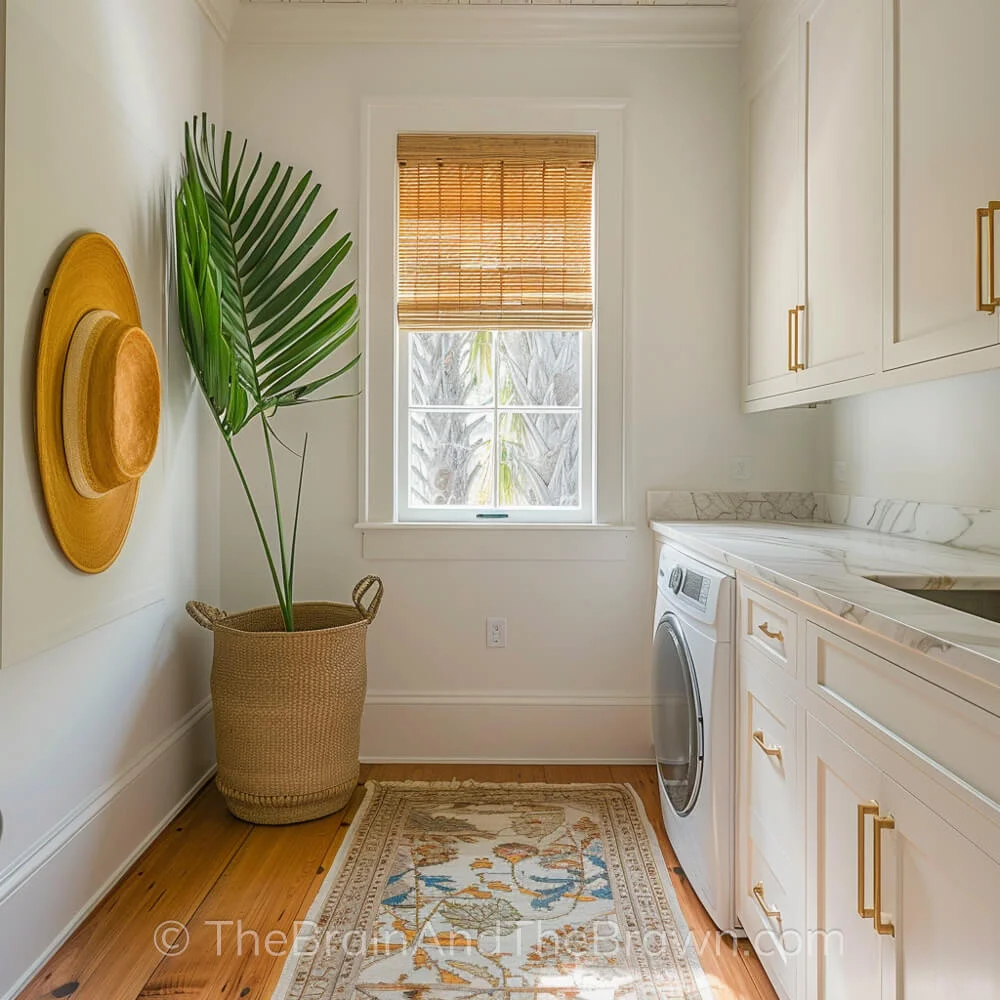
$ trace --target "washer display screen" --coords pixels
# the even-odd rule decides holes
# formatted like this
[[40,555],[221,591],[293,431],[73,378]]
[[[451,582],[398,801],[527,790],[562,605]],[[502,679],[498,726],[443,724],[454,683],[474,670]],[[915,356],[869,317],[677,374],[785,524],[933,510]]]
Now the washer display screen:
[[700,601],[703,586],[705,577],[689,569],[684,576],[681,592],[687,597],[695,601]]

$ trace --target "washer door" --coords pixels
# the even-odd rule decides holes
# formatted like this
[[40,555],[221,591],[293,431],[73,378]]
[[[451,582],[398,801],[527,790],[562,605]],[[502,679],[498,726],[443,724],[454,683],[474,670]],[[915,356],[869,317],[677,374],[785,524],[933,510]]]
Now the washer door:
[[700,695],[693,665],[680,620],[673,613],[667,613],[660,620],[654,638],[653,703],[653,730],[659,777],[666,796],[678,816],[684,817],[693,809],[701,786],[704,752],[704,728]]

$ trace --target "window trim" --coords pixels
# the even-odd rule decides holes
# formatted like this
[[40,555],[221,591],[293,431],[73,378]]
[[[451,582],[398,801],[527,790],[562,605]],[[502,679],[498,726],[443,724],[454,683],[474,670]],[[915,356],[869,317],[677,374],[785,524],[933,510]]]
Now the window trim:
[[[359,429],[359,526],[419,524],[399,519],[397,479],[400,469],[397,400],[403,399],[395,313],[396,237],[398,187],[396,137],[399,132],[592,132],[597,136],[599,152],[595,188],[595,335],[592,340],[592,407],[594,457],[591,510],[587,521],[546,518],[539,526],[623,525],[626,506],[624,251],[624,102],[615,101],[582,101],[382,98],[365,100],[362,110],[361,212],[359,230],[360,288],[363,349]],[[483,531],[505,527],[504,523],[443,519],[434,523]]]

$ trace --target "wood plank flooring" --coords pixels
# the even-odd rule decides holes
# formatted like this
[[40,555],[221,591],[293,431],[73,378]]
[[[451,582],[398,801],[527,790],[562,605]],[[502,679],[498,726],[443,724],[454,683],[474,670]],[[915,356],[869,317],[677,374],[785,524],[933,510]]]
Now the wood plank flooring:
[[[18,1000],[141,1000],[193,1000],[199,998],[270,1000],[296,920],[303,919],[364,795],[361,785],[344,811],[314,822],[287,827],[251,826],[229,815],[213,783],[208,785],[161,835],[21,993]],[[710,919],[684,877],[662,826],[654,769],[650,766],[450,765],[385,765],[363,765],[361,780],[461,780],[541,782],[629,782],[640,795],[657,834],[682,909],[697,942],[712,941],[700,955],[717,1000],[777,1000],[754,953],[748,944],[717,937]],[[163,954],[161,948],[187,940],[181,954]],[[153,937],[164,921],[175,922],[159,942]]]

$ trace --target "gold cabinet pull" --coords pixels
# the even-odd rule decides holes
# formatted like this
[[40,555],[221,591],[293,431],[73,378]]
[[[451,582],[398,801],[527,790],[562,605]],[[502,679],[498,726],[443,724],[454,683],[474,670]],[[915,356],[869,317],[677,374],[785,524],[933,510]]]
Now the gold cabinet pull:
[[891,830],[895,828],[894,819],[890,816],[876,816],[873,822],[874,835],[873,848],[873,859],[874,877],[873,894],[874,926],[879,935],[894,936],[894,924],[890,921],[883,920],[882,911],[882,833],[886,830]]
[[782,760],[782,750],[781,746],[775,745],[769,745],[765,742],[763,730],[754,730],[752,733],[752,739],[757,745],[767,756],[776,758]]
[[781,922],[781,910],[772,907],[766,902],[763,883],[758,881],[752,888],[752,893],[765,916],[776,921]]
[[780,630],[773,632],[769,630],[769,623],[766,621],[757,626],[759,631],[766,637],[769,639],[780,642],[784,642],[784,638],[783,634]]
[[878,816],[879,808],[876,802],[858,804],[857,810],[857,874],[858,878],[857,897],[857,914],[864,919],[870,919],[875,917],[875,908],[865,906],[866,879],[865,866],[865,844],[866,816]]
[[995,309],[1000,303],[996,293],[995,283],[996,267],[995,242],[995,216],[1000,207],[1000,201],[991,201],[988,205],[988,262],[988,291],[990,304]]
[[[977,208],[976,232],[977,253],[976,257],[977,275],[977,310],[993,314],[1000,303],[996,296],[995,281],[995,216],[1000,206],[1000,202],[993,201],[985,208]],[[982,230],[984,219],[988,222],[987,244],[988,250],[986,265],[988,274],[988,298],[984,298],[983,277],[983,237]]]
[[797,308],[789,308],[788,313],[787,344],[788,350],[788,360],[787,367],[790,372],[794,372],[798,371],[797,353],[797,333],[795,329],[797,326]]
[[806,364],[801,360],[800,339],[800,324],[799,315],[805,313],[806,306],[804,304],[796,306],[795,311],[794,334],[795,350],[794,348],[795,366],[795,371],[801,371],[806,369]]

